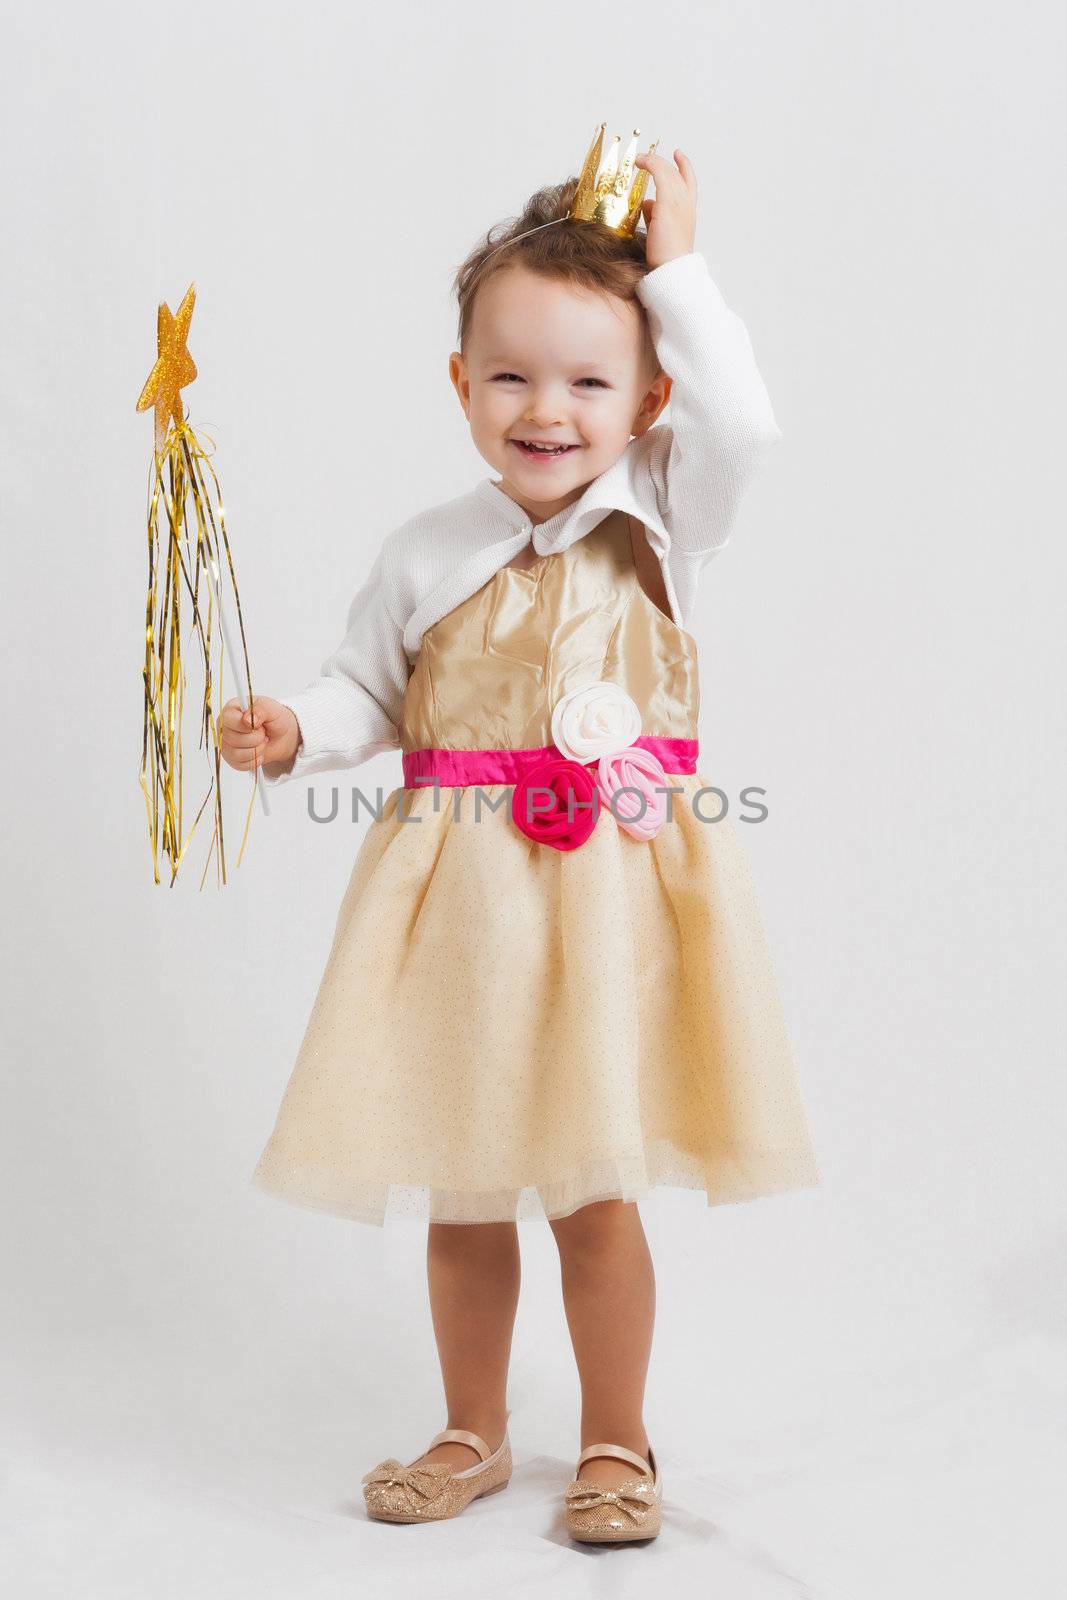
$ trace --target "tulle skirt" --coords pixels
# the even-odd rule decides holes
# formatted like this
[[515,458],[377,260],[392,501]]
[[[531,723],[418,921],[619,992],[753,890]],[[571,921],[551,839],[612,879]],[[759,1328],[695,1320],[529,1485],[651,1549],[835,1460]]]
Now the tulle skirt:
[[[362,841],[339,912],[326,967],[272,1133],[252,1177],[258,1187],[289,1201],[380,1226],[390,1215],[462,1223],[562,1217],[592,1200],[641,1198],[659,1184],[703,1190],[709,1205],[747,1200],[820,1182],[749,866],[732,821],[702,821],[692,800],[707,779],[672,773],[673,815],[650,841],[632,839],[605,807],[589,840],[566,852],[529,840],[511,818],[509,785],[392,790]],[[714,816],[715,800],[704,796],[699,809]]]

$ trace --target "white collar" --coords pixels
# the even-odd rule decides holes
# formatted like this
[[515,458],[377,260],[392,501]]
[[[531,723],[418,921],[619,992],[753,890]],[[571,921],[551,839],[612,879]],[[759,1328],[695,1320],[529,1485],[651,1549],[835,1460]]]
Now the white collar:
[[[636,439],[632,439],[620,459],[588,485],[579,499],[552,518],[535,526],[526,511],[487,476],[469,493],[483,502],[499,525],[500,535],[479,536],[478,549],[471,551],[460,573],[452,573],[421,600],[404,626],[404,645],[413,660],[419,649],[424,632],[457,604],[456,593],[468,597],[532,540],[539,557],[564,550],[591,531],[612,509],[631,513],[646,529],[651,543],[662,563],[670,549],[670,537],[661,519],[648,457],[659,442],[654,436],[662,430],[652,429]],[[670,581],[665,569],[669,600],[674,604]]]
[[663,556],[670,548],[670,537],[660,517],[647,460],[652,441],[649,432],[631,441],[622,455],[607,469],[588,484],[579,499],[548,520],[535,525],[526,511],[489,477],[481,479],[474,492],[495,508],[503,523],[513,531],[503,542],[513,545],[515,532],[523,532],[532,541],[539,556],[568,548],[600,522],[607,511],[620,510],[630,513],[651,532],[653,546],[660,545]]

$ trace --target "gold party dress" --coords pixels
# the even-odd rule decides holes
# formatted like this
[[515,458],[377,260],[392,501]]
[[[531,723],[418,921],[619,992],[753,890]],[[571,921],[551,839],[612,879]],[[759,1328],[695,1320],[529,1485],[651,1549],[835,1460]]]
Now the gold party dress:
[[[750,870],[737,832],[696,761],[699,697],[697,643],[644,591],[626,518],[614,511],[582,538],[524,568],[508,566],[426,631],[407,686],[400,733],[406,783],[390,792],[363,839],[340,907],[327,963],[276,1123],[254,1173],[255,1184],[286,1200],[377,1225],[396,1215],[459,1223],[565,1216],[588,1202],[614,1197],[635,1201],[660,1184],[704,1191],[709,1205],[747,1200],[820,1182]],[[572,849],[534,841],[513,820],[510,782],[418,783],[438,761],[508,760],[518,752],[552,753],[552,707],[577,685],[615,684],[636,702],[649,745],[691,753],[667,768],[672,814],[651,838],[635,838],[604,805],[588,838]]]

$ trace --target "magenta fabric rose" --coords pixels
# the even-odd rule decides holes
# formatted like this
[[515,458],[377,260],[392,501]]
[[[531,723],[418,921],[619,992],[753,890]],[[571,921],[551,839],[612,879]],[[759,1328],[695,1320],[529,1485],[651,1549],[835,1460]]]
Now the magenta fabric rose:
[[605,803],[611,806],[615,796],[612,812],[621,828],[638,840],[647,841],[656,835],[667,817],[667,793],[657,791],[657,786],[668,787],[667,775],[658,757],[643,746],[634,745],[618,753],[600,757],[596,779],[598,791]]
[[519,829],[532,840],[563,850],[573,849],[584,843],[593,832],[599,813],[599,794],[596,777],[590,768],[570,759],[561,757],[548,759],[533,768],[515,783],[512,799],[512,817]]

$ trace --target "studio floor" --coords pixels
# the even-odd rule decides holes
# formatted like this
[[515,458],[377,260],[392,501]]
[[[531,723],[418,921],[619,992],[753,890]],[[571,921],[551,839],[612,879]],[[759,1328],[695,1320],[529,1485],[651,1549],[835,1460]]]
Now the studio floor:
[[[46,1442],[25,1435],[8,1454],[3,1495],[6,1592],[20,1600],[135,1600],[318,1600],[387,1593],[395,1600],[481,1596],[689,1595],[734,1600],[994,1600],[1010,1593],[1040,1600],[1063,1594],[1064,1562],[1057,1535],[1067,1457],[1062,1418],[1067,1391],[1067,1345],[1031,1333],[998,1345],[974,1342],[859,1385],[852,1379],[814,1421],[776,1436],[772,1426],[697,1459],[693,1440],[661,1447],[666,1507],[661,1536],[647,1545],[609,1550],[572,1544],[562,1526],[558,1499],[574,1463],[529,1447],[538,1419],[516,1408],[510,1423],[517,1467],[508,1490],[438,1525],[394,1527],[372,1523],[364,1515],[358,1475],[368,1466],[348,1427],[322,1427],[273,1450],[231,1413],[212,1428],[208,1395],[188,1394],[185,1429],[169,1424],[173,1461],[149,1414],[137,1418],[134,1393],[124,1394],[125,1426],[109,1428],[105,1391],[70,1406],[72,1420],[87,1430],[82,1437],[53,1426]],[[87,1450],[93,1417],[106,1446]]]

